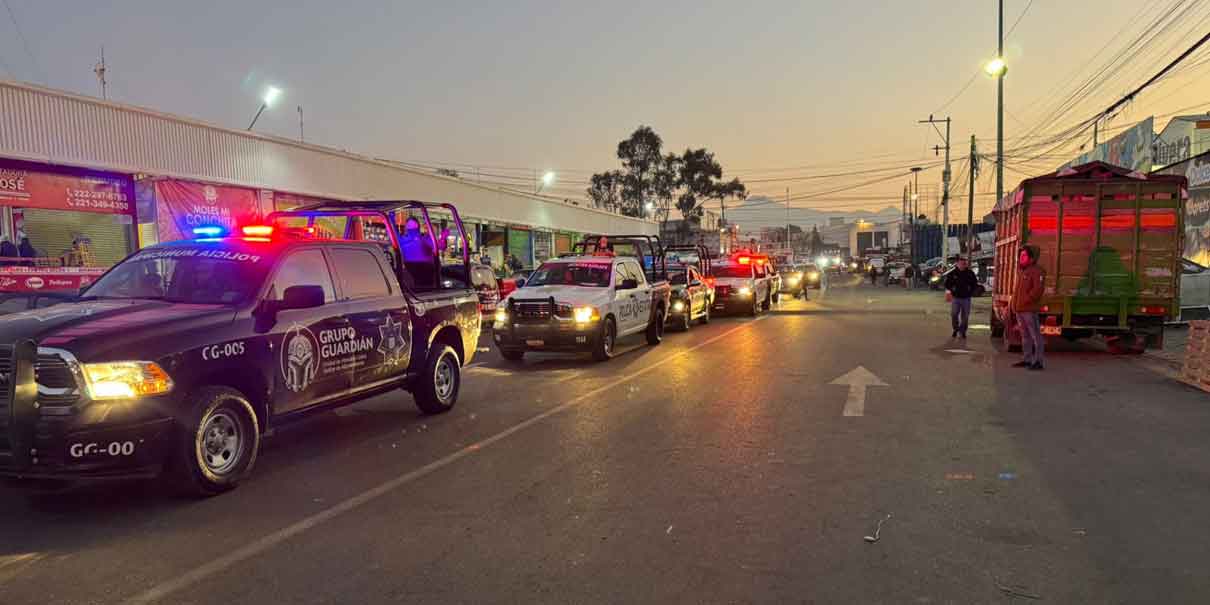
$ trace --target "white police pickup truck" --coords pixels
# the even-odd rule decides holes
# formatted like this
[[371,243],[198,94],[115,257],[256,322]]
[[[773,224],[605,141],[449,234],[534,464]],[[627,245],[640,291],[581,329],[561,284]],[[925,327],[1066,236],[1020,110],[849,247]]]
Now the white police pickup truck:
[[527,351],[591,352],[596,360],[603,361],[613,357],[616,339],[644,332],[649,345],[657,345],[661,342],[670,298],[670,285],[656,273],[644,271],[642,256],[616,256],[609,250],[603,248],[596,252],[557,258],[545,262],[529,277],[524,286],[511,293],[497,308],[493,329],[493,339],[503,358],[514,361],[521,360]]

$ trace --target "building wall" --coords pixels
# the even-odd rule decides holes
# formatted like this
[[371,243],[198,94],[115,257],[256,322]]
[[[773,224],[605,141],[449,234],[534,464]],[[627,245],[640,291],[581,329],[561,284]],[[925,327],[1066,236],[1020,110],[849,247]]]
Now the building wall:
[[40,87],[0,80],[0,156],[18,159],[135,174],[150,174],[296,193],[302,195],[343,200],[374,199],[415,199],[454,202],[464,216],[541,228],[589,232],[658,233],[657,223],[575,205],[559,199],[487,186],[404,167],[394,163],[276,137],[225,128],[162,113]]

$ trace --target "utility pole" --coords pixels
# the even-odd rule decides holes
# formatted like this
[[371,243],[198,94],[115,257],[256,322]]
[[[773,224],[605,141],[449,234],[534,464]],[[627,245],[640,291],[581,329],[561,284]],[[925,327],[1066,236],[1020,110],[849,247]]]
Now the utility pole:
[[920,259],[916,258],[917,252],[915,244],[915,236],[917,232],[915,224],[919,215],[919,192],[918,175],[923,169],[920,167],[914,167],[910,170],[913,174],[914,180],[913,190],[910,197],[909,207],[912,214],[911,226],[912,228],[911,238],[912,248],[912,260],[913,264],[918,263]]
[[[943,173],[942,217],[942,259],[948,259],[948,208],[951,172],[950,165],[950,140],[951,118],[947,116],[944,121],[946,128],[943,136],[944,140],[945,162]],[[920,123],[928,123],[936,129],[941,120],[936,120],[931,114],[928,120],[921,120]],[[939,154],[942,146],[934,146],[935,154]],[[938,128],[938,135],[942,134]]]
[[1099,121],[1100,117],[1098,116],[1094,121],[1093,151],[1098,146],[1098,139],[1099,131],[1098,133],[1099,125]]
[[978,171],[978,160],[975,135],[971,135],[970,164],[969,170],[970,174],[968,192],[967,248],[968,255],[973,252],[975,237],[973,230],[973,214],[976,180],[976,175]]
[[304,129],[303,108],[299,105],[297,108],[299,119],[300,142],[305,142],[304,133]]
[[100,61],[94,66],[94,70],[99,82],[103,99],[107,99],[106,65],[104,55],[104,49],[102,45],[100,55]]
[[[908,216],[909,206],[909,186],[905,184],[903,195],[901,211],[901,236],[900,243],[901,247],[908,241],[907,236],[909,224]],[[915,256],[912,252],[911,244],[909,244],[909,257]]]
[[[1004,78],[1006,70],[1001,68],[997,76],[997,149],[996,172],[996,198],[997,204],[1003,196],[1003,189],[1004,135],[1003,131],[1004,121]],[[1003,66],[1004,10],[1004,0],[999,0],[998,37],[998,50],[997,57]]]
[[788,186],[786,189],[786,247],[792,257],[793,251],[791,243],[790,222],[790,189]]

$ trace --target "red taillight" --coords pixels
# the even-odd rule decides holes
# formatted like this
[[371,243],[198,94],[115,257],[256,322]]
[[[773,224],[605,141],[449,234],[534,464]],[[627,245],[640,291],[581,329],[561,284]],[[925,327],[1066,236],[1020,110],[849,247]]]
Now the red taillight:
[[714,277],[705,277],[705,282],[708,286],[712,288],[716,286],[716,281]]
[[247,225],[242,227],[242,231],[243,235],[251,237],[267,237],[272,235],[274,227],[268,225]]
[[1150,315],[1163,315],[1167,313],[1167,308],[1163,306],[1141,306],[1140,309],[1140,313]]
[[1042,311],[1040,312],[1049,312],[1049,306],[1047,305],[1043,305],[1040,310]]

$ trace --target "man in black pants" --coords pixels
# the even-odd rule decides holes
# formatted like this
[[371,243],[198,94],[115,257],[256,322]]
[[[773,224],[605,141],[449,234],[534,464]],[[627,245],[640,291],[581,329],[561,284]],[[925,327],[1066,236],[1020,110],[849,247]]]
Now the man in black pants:
[[960,338],[965,341],[968,327],[971,308],[971,299],[979,287],[977,275],[969,268],[969,261],[965,258],[958,258],[957,267],[947,275],[944,286],[946,291],[946,297],[951,303],[951,316],[953,332],[951,338]]

